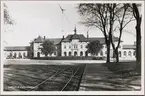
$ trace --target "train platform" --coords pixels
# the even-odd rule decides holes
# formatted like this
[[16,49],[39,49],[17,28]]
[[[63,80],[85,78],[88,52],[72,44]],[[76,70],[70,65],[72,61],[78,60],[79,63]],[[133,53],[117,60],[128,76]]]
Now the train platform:
[[136,90],[134,91],[141,90],[141,77],[139,76],[134,76],[125,78],[121,78],[121,76],[112,72],[113,71],[108,70],[107,67],[103,66],[103,64],[101,63],[99,64],[86,64],[86,66],[84,70],[84,72],[80,86],[79,91],[122,91],[120,90],[125,91],[129,91]]

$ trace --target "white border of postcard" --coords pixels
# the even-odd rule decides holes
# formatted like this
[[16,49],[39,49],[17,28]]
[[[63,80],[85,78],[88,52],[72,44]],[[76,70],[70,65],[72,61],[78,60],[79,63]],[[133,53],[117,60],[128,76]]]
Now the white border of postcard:
[[[3,36],[3,11],[1,11],[1,88],[0,86],[1,90],[1,94],[4,95],[144,95],[144,4],[145,2],[143,1],[114,1],[100,1],[102,0],[98,1],[45,1],[45,0],[43,1],[39,0],[41,1],[35,0],[37,1],[32,0],[34,1],[13,1],[9,0],[11,1],[1,1],[1,5],[2,5],[3,2],[42,2],[59,3],[66,3],[64,4],[71,3],[141,3],[142,5],[142,24],[141,28],[142,40],[142,63],[141,67],[142,65],[141,76],[141,91],[68,91],[70,92],[66,91],[64,92],[58,91],[3,91],[3,42],[2,44]],[[1,10],[3,9],[2,6],[1,6]]]

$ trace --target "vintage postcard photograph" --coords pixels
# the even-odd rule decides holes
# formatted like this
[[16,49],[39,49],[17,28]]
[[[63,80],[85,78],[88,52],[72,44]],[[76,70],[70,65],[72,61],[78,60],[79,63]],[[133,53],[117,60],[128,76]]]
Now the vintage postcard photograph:
[[144,1],[40,1],[36,1],[1,1],[1,78],[1,94],[6,95],[70,95],[134,95],[144,95]]

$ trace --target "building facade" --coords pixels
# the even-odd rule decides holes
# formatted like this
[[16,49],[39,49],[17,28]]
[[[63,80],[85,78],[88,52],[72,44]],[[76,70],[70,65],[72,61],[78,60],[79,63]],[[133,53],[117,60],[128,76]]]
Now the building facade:
[[[87,48],[86,47],[88,44],[89,43],[96,40],[100,42],[103,46],[103,47],[97,55],[94,55],[97,57],[107,57],[107,48],[105,43],[105,39],[100,37],[96,38],[91,38],[87,33],[87,37],[86,37],[82,34],[77,34],[76,30],[75,29],[74,34],[69,34],[68,36],[61,38],[47,38],[39,36],[36,38],[31,42],[30,41],[30,46],[16,47],[7,47],[4,49],[5,53],[5,57],[8,58],[12,56],[12,57],[21,58],[19,59],[28,58],[45,57],[45,55],[41,53],[41,52],[40,48],[42,47],[41,45],[43,42],[48,40],[54,43],[55,47],[55,52],[53,52],[51,56],[54,57],[61,56],[66,57],[71,56],[95,56],[91,54],[87,52]],[[118,50],[119,58],[130,59],[135,59],[136,51],[135,53],[136,46],[134,45],[122,45],[123,40],[121,42]],[[115,37],[113,39],[114,44],[116,45],[119,38]],[[113,58],[113,50],[111,46],[110,51],[110,57]],[[50,56],[49,54],[48,56]]]

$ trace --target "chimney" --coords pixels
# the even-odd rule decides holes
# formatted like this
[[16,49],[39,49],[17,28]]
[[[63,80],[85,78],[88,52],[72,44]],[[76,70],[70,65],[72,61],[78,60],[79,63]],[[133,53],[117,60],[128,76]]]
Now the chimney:
[[63,38],[64,40],[64,36],[63,34]]
[[44,41],[46,39],[44,35]]

